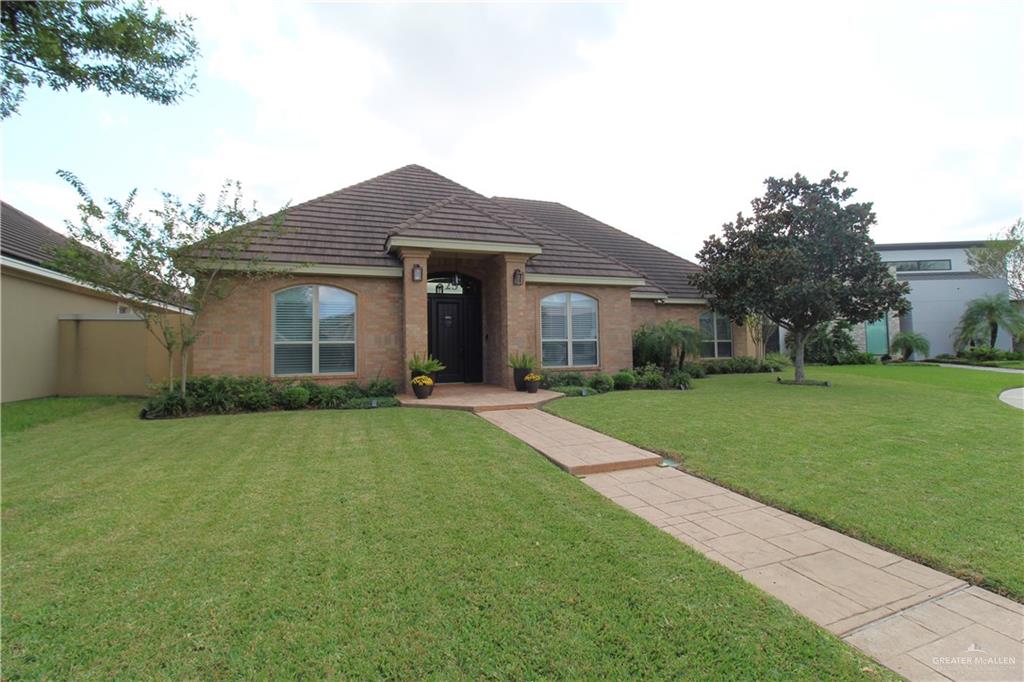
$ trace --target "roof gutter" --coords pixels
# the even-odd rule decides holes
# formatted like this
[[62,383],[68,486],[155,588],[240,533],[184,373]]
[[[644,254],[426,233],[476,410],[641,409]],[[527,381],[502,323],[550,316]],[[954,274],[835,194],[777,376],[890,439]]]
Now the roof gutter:
[[541,247],[531,244],[496,242],[434,238],[425,238],[394,235],[387,238],[386,247],[387,252],[400,247],[413,248],[420,248],[441,251],[468,253],[512,253],[532,255],[539,255],[542,251]]
[[536,273],[527,272],[525,280],[529,283],[567,284],[618,286],[637,287],[646,285],[646,281],[642,278],[624,277],[612,277],[577,275],[567,275]]
[[99,287],[80,281],[56,271],[30,263],[5,256],[0,256],[0,265],[4,269],[9,269],[70,286],[101,294],[115,301],[123,298],[127,302],[137,302],[178,313],[191,314],[191,310],[185,307],[133,297],[121,297]]
[[257,262],[254,266],[251,262],[243,261],[230,261],[216,264],[222,269],[232,271],[243,271],[251,269],[263,271],[278,271],[284,274],[337,275],[351,276],[401,278],[403,274],[403,268],[399,266],[361,266],[265,261]]

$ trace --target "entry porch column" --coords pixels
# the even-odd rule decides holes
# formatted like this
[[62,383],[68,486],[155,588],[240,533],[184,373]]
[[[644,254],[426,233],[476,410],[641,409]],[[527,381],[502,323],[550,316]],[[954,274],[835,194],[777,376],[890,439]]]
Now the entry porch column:
[[[403,337],[404,379],[400,388],[406,393],[412,392],[410,375],[407,364],[414,354],[418,354],[421,358],[426,356],[428,352],[427,269],[427,263],[431,251],[418,249],[401,249],[400,254],[403,264]],[[413,279],[418,275],[419,281]]]
[[[513,371],[508,365],[508,355],[533,351],[534,345],[529,332],[534,328],[529,317],[531,312],[526,291],[525,274],[527,255],[506,253],[500,256],[499,264],[499,296],[501,321],[501,337],[496,345],[495,352],[499,353],[502,370],[499,384],[507,388],[514,388]],[[514,280],[515,270],[520,270],[523,276],[519,279],[520,284],[516,285]]]

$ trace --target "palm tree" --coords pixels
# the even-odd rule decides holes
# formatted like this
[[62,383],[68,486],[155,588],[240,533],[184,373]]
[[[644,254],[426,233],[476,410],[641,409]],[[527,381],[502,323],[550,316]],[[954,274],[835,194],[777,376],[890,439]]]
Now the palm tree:
[[984,340],[987,333],[990,347],[995,347],[999,329],[1003,328],[1016,338],[1024,332],[1024,312],[1004,294],[994,294],[969,301],[956,332],[956,346],[960,349]]
[[700,334],[696,327],[671,319],[654,326],[643,326],[634,333],[634,347],[635,361],[639,363],[654,362],[660,365],[664,371],[669,372],[676,366],[681,366],[688,354],[697,355],[700,351]]
[[658,329],[667,346],[673,350],[673,354],[678,353],[678,367],[682,367],[688,354],[693,355],[699,354],[701,345],[701,336],[699,331],[696,327],[682,323],[677,320],[667,320],[660,325]]
[[902,356],[902,361],[908,361],[915,352],[925,356],[929,355],[930,345],[928,341],[922,334],[913,332],[899,332],[893,338],[891,344],[891,352],[895,354],[898,353]]

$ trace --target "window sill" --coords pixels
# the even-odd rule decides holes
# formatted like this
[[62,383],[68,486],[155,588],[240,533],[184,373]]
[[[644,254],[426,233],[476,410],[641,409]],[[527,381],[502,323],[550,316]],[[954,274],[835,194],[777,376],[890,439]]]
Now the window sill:
[[349,379],[355,379],[359,377],[358,373],[331,373],[309,374],[287,374],[281,375],[271,374],[270,378],[276,380],[287,380],[300,379],[304,380],[331,379],[336,379],[340,378]]

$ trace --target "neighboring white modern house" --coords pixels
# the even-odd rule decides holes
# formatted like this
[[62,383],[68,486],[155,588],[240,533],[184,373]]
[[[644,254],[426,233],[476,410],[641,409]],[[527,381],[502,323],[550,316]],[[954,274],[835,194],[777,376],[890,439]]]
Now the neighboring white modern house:
[[[880,244],[876,246],[884,262],[890,265],[898,279],[909,284],[911,288],[909,298],[913,309],[906,315],[860,326],[854,335],[864,350],[881,355],[887,352],[891,336],[899,331],[913,331],[924,335],[930,342],[930,356],[954,352],[955,330],[967,304],[972,300],[984,296],[1009,292],[1006,278],[991,279],[972,271],[968,265],[967,248],[985,245],[984,241],[959,241],[951,242]],[[1001,329],[997,341],[997,347],[1006,350],[1012,349],[1012,338]]]

